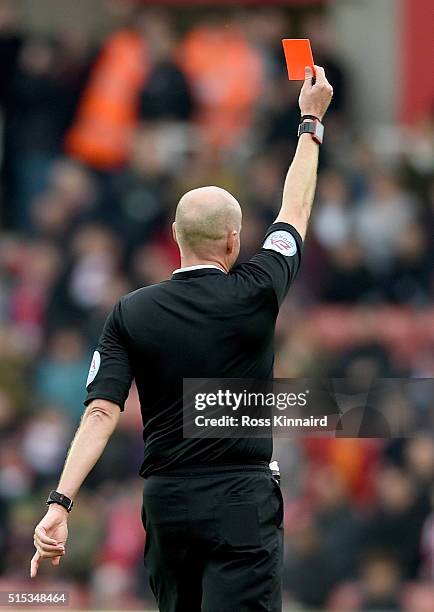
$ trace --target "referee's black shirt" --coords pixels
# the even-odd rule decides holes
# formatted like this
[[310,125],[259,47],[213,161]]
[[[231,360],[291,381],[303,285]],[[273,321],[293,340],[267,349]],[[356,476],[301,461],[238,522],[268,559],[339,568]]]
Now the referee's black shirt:
[[273,342],[275,324],[279,308],[299,268],[302,249],[302,239],[294,227],[285,223],[275,223],[267,230],[262,249],[247,262],[235,266],[228,275],[215,267],[191,267],[174,273],[170,280],[140,289],[123,297],[108,316],[92,361],[88,377],[86,405],[95,399],[105,399],[117,404],[123,409],[131,383],[135,379],[140,400],[144,429],[145,452],[141,473],[145,477],[155,471],[195,464],[219,464],[270,461],[273,442],[269,439],[183,439],[182,404],[183,378],[244,378],[267,379],[272,377],[274,356]]

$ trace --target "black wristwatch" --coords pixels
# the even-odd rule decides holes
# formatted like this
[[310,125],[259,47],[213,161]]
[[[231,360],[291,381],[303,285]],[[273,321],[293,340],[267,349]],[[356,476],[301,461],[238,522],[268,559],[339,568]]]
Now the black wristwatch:
[[45,504],[50,505],[55,503],[60,505],[66,509],[69,514],[73,506],[73,501],[66,496],[52,489]]
[[[298,137],[305,133],[311,134],[312,138],[317,144],[321,145],[323,141],[324,131],[324,126],[320,120],[313,116],[307,115],[302,117],[302,121],[299,126],[298,131]],[[305,119],[309,119],[309,121],[305,121]]]

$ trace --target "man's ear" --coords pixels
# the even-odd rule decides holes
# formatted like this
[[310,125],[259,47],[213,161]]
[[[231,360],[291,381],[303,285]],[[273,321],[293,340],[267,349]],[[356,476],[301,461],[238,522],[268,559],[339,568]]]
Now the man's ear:
[[173,222],[172,225],[172,235],[174,240],[177,245],[178,243],[176,233],[176,222]]
[[236,242],[237,237],[238,233],[235,229],[228,234],[227,245],[227,253],[230,254],[235,250]]

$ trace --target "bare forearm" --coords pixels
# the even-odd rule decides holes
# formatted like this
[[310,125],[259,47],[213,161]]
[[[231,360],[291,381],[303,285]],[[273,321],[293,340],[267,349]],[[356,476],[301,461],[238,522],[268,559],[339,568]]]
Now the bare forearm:
[[313,140],[309,134],[305,134],[300,137],[295,156],[287,174],[284,186],[281,209],[276,220],[293,224],[304,239],[308,221],[311,212],[315,191],[318,165],[319,147]]
[[[95,399],[87,408],[69,451],[62,475],[56,490],[73,500],[83,482],[101,455],[118,422],[121,408],[116,404],[107,400]],[[59,565],[61,559],[65,554],[65,546],[68,535],[68,528],[67,523],[68,511],[62,504],[52,503],[47,512],[35,529],[34,540],[36,551],[31,561],[30,574],[31,578],[36,578],[41,561],[49,558],[54,566]]]
[[[317,178],[319,147],[310,134],[306,133],[300,136],[295,156],[287,174],[284,186],[282,204],[281,209],[276,220],[292,224],[304,240],[315,194]],[[305,81],[300,93],[299,102],[301,114],[304,118],[303,121],[318,120],[322,121],[332,98],[333,90],[326,78],[324,69],[315,65],[316,75],[315,81],[313,77],[313,73],[310,67],[306,67],[305,74]]]
[[64,467],[57,490],[72,499],[76,496],[82,484],[102,454],[117,424],[120,410],[116,407],[112,410],[101,409],[91,405],[86,411],[72,443]]

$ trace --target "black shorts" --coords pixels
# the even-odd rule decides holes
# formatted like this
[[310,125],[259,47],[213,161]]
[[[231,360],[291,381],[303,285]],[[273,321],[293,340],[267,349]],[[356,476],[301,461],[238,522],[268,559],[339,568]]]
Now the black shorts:
[[269,467],[260,466],[200,468],[149,476],[145,481],[144,491],[143,520],[146,531],[145,564],[149,573],[151,586],[161,612],[280,612],[283,539],[283,501],[279,486],[272,476]]

